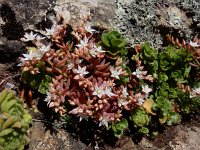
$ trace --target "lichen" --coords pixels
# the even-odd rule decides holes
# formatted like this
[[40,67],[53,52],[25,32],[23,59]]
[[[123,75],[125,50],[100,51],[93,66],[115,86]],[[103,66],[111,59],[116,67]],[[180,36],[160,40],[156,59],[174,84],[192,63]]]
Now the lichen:
[[[129,37],[130,43],[134,45],[143,41],[148,41],[156,48],[162,48],[160,47],[163,43],[163,39],[166,33],[173,32],[177,32],[178,36],[183,37],[189,38],[196,33],[195,31],[199,26],[200,15],[199,11],[200,3],[198,0],[179,0],[175,1],[171,0],[167,0],[164,2],[161,0],[147,0],[149,1],[141,0],[133,0],[129,3],[126,3],[122,0],[116,0],[117,9],[116,10],[116,17],[113,25],[121,31],[125,35]],[[194,29],[191,29],[190,27],[193,22]],[[191,22],[189,18],[192,18]]]

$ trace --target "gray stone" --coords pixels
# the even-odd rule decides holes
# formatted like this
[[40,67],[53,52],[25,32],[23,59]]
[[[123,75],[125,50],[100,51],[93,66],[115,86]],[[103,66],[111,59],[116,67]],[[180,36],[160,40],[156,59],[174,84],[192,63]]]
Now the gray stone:
[[[76,26],[82,14],[90,14],[92,23],[103,28],[113,28],[117,27],[124,35],[128,36],[132,45],[146,40],[151,42],[154,47],[159,48],[163,42],[163,36],[160,31],[161,26],[172,31],[179,30],[184,34],[188,34],[188,38],[192,38],[192,32],[196,33],[199,27],[196,27],[200,22],[200,2],[197,0],[150,0],[146,1],[142,0],[82,0],[10,0],[7,2],[15,13],[16,21],[21,23],[25,31],[26,30],[32,30],[36,31],[36,25],[47,18],[45,16],[49,9],[54,9],[64,15],[64,18],[71,24]],[[120,146],[114,148],[106,146],[99,149],[116,150],[162,150],[168,149],[177,150],[198,150],[200,146],[199,142],[200,140],[200,133],[199,122],[198,126],[192,125],[188,126],[178,125],[172,128],[168,128],[154,140],[148,140],[147,138],[143,138],[139,144],[134,143],[131,138],[126,138]],[[80,149],[85,150],[89,150],[93,149],[92,146],[87,146],[81,142],[76,140],[67,132],[63,130],[59,130],[57,134],[46,131],[44,123],[39,122],[35,120],[30,134],[31,142],[28,150],[53,149],[66,150],[70,149],[75,150]],[[16,62],[21,53],[22,53],[23,45],[19,40],[9,40],[2,36],[2,30],[0,27],[0,56],[4,56],[0,60],[0,71],[8,69],[8,67],[5,61],[9,61]],[[1,26],[6,23],[0,17],[0,22]],[[191,24],[196,25],[195,29],[191,28]],[[5,2],[6,0],[1,1]]]
[[[167,0],[166,1],[160,0],[149,0],[147,1],[143,0],[139,1],[135,0],[132,0],[128,2],[125,0],[117,0],[117,5],[115,21],[113,22],[113,26],[117,26],[123,33],[125,35],[129,37],[130,43],[134,45],[143,41],[148,41],[156,48],[161,48],[164,39],[166,34],[174,32],[180,37],[184,37],[190,40],[194,34],[198,33],[199,27],[198,27],[200,15],[199,11],[200,3],[198,0]],[[192,23],[193,25],[191,29]],[[129,16],[125,17],[122,16]],[[125,29],[126,26],[126,31]]]

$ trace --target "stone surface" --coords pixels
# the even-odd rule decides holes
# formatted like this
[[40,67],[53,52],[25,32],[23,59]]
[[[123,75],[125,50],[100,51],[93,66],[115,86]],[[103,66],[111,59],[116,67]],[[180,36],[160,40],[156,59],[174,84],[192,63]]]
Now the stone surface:
[[32,128],[31,127],[31,132],[30,136],[31,142],[28,149],[31,150],[62,150],[70,150],[73,148],[69,140],[69,136],[65,131],[61,130],[50,130],[43,125],[43,123],[39,122],[34,122]]
[[[35,24],[39,23],[45,16],[47,11],[53,7],[54,3],[53,4],[54,0],[18,0],[8,0],[10,1],[5,1],[12,9],[15,13],[15,14],[17,21],[21,22],[22,23],[25,30],[29,29],[33,29]],[[4,0],[3,1],[4,3]]]
[[[42,20],[46,20],[45,14],[52,9],[62,13],[66,19],[70,24],[75,25],[77,24],[80,17],[84,14],[90,14],[92,18],[91,19],[94,25],[104,28],[117,28],[132,40],[131,45],[148,39],[154,46],[159,48],[163,41],[164,33],[160,32],[164,30],[167,32],[175,31],[177,35],[184,36],[188,33],[188,39],[200,31],[200,12],[198,11],[200,7],[200,2],[197,0],[166,0],[165,3],[161,0],[148,0],[148,2],[143,0],[140,1],[136,0],[8,0],[10,1],[2,0],[2,2],[7,2],[14,14],[11,20],[0,17],[0,23],[1,27],[5,25],[12,25],[13,22],[18,23],[18,27],[12,26],[8,33],[14,32],[13,37],[3,35],[4,28],[0,28],[0,71],[2,72],[13,67],[13,66],[10,62],[17,64],[17,59],[23,51],[23,44],[19,39],[25,31],[36,30],[37,26]],[[102,150],[163,150],[199,150],[200,133],[199,122],[195,125],[191,125],[187,126],[179,125],[167,129],[154,140],[150,140],[146,138],[142,139],[139,144],[135,144],[131,138],[127,138],[116,145],[116,147],[105,146],[99,148]],[[31,141],[28,150],[38,150],[42,149],[47,150],[92,150],[93,146],[88,146],[75,139],[67,132],[63,130],[59,130],[56,133],[52,128],[48,129],[48,124],[40,122],[34,120],[30,135]],[[0,83],[9,75],[0,75]],[[16,74],[16,71],[11,73]],[[177,32],[178,29],[181,33]]]
[[[106,146],[106,145],[102,147],[99,147],[100,150],[199,150],[199,146],[200,146],[199,142],[200,138],[200,130],[199,126],[191,125],[191,124],[188,126],[178,125],[171,128],[171,127],[168,128],[154,140],[150,140],[146,138],[144,138],[137,144],[134,143],[131,138],[125,138],[125,140],[120,140],[121,143],[117,143],[115,147]],[[31,142],[29,146],[28,150],[38,150],[42,149],[47,150],[61,150],[59,149],[66,150],[75,150],[79,149],[84,150],[92,150],[93,148],[92,146],[88,146],[75,139],[67,132],[63,130],[53,130],[52,128],[48,128],[48,124],[40,122],[34,122],[32,127],[30,136]]]
[[69,23],[75,25],[79,22],[78,21],[82,15],[91,15],[91,19],[92,23],[96,26],[100,26],[104,28],[111,28],[111,22],[115,15],[115,10],[116,6],[115,5],[114,0],[107,1],[105,0],[57,0],[56,3],[55,10],[57,10],[60,12],[66,12],[66,14],[64,15],[67,20],[69,20]]
[[141,0],[142,1],[132,0],[126,3],[126,0],[117,0],[116,18],[112,24],[117,27],[124,35],[128,36],[131,44],[136,44],[144,41],[148,41],[156,48],[161,48],[161,45],[165,43],[165,38],[166,34],[170,33],[176,36],[190,40],[194,35],[198,35],[200,19],[200,11],[199,13],[200,4],[199,0],[164,0],[166,1],[160,0],[147,0],[149,1]]

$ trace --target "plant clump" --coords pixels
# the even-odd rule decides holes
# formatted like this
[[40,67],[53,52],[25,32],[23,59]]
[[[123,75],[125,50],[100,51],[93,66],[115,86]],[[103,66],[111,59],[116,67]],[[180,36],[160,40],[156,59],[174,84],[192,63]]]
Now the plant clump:
[[31,122],[32,118],[28,111],[24,109],[22,105],[22,101],[16,97],[14,92],[10,90],[6,89],[1,92],[0,97],[0,149],[3,150],[23,150],[25,145],[29,144],[28,133],[29,125]]
[[[33,33],[34,32],[26,33],[22,40],[26,42],[31,41],[36,47],[28,47],[28,54],[23,54],[20,65],[22,69],[22,76],[21,80],[31,88],[38,89],[39,92],[47,95],[45,101],[47,101],[48,106],[63,115],[68,114],[72,114],[81,118],[79,120],[91,118],[101,126],[103,125],[108,128],[112,123],[116,123],[122,120],[123,111],[132,112],[137,107],[142,105],[144,101],[148,98],[151,88],[146,85],[144,81],[153,82],[153,77],[147,73],[141,65],[140,70],[132,70],[126,65],[128,49],[125,48],[126,41],[118,31],[105,31],[101,37],[102,41],[96,41],[95,36],[95,31],[86,20],[83,20],[82,26],[75,29],[71,33],[67,33],[66,29],[68,25],[61,21],[61,18],[54,24],[51,29],[46,29],[46,33],[43,37]],[[65,41],[65,37],[69,36],[73,35],[75,40],[73,41]],[[135,88],[141,88],[144,87],[149,91],[134,91]],[[144,83],[140,84],[138,77],[142,79]],[[44,39],[48,39],[49,43]]]
[[[51,29],[45,29],[44,34],[31,32],[25,34],[21,40],[29,44],[27,53],[22,55],[20,64],[22,74],[21,81],[33,89],[43,94],[47,94],[45,99],[47,105],[62,116],[74,116],[78,117],[79,121],[91,119],[102,128],[113,131],[114,135],[119,138],[132,128],[138,129],[138,132],[154,137],[157,133],[156,128],[160,125],[166,124],[171,126],[180,122],[182,114],[189,114],[194,112],[198,109],[200,101],[199,94],[199,47],[198,42],[191,42],[188,45],[184,40],[181,44],[178,40],[171,40],[172,45],[167,46],[161,50],[157,50],[151,47],[149,43],[144,43],[128,49],[125,38],[117,31],[105,31],[101,34],[92,27],[90,22],[84,17],[79,27],[73,27],[71,31],[67,30],[72,27],[65,23],[61,15],[56,14]],[[131,60],[130,54],[133,55]]]
[[105,47],[106,51],[106,52],[110,53],[107,55],[111,57],[109,58],[117,58],[117,56],[118,56],[122,57],[127,55],[127,49],[125,48],[126,42],[126,41],[122,35],[117,31],[104,31],[101,38],[102,42],[101,42],[104,47]]
[[[199,50],[197,42],[191,42],[188,45],[184,40],[181,44],[178,39],[175,40],[170,36],[171,41],[173,45],[170,45],[159,51],[152,48],[149,43],[145,43],[138,47],[137,48],[137,54],[132,57],[133,60],[137,61],[141,60],[144,64],[147,69],[153,76],[155,81],[154,84],[154,94],[150,95],[150,100],[145,101],[144,107],[149,114],[153,115],[157,115],[160,123],[163,124],[171,125],[181,122],[181,114],[190,114],[198,111],[200,105],[199,88],[199,64],[198,60],[199,54],[197,54]],[[196,44],[196,46],[193,45]]]

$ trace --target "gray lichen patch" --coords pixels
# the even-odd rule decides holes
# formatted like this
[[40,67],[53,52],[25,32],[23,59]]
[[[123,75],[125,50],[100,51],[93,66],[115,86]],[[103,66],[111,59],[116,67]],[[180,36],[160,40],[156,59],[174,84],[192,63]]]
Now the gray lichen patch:
[[159,10],[160,9],[157,9],[157,13],[161,14],[160,15],[160,21],[161,25],[168,27],[169,27],[180,30],[188,30],[190,27],[192,23],[192,19],[187,17],[185,13],[178,8],[174,6],[170,6]]
[[95,26],[99,26],[103,28],[111,28],[111,20],[114,18],[115,14],[115,9],[116,7],[114,1],[112,0],[111,1],[99,0],[93,1],[95,0],[82,0],[78,1],[68,0],[57,0],[55,5],[54,10],[63,14],[63,16],[68,22],[70,24],[74,26],[78,25],[82,16],[85,15],[90,15],[91,17],[91,21]]
[[[129,3],[124,0],[116,0],[116,5],[117,5],[115,21],[114,20],[113,25],[121,31],[124,35],[129,36],[130,44],[135,44],[140,43],[144,41],[149,41],[155,48],[160,48],[163,43],[164,36],[168,33],[176,32],[176,35],[182,38],[185,37],[189,39],[194,35],[199,28],[198,26],[200,18],[199,7],[200,9],[200,2],[197,0],[176,0],[178,1],[170,0],[165,1],[161,0],[132,0]],[[164,32],[160,30],[166,30]]]
[[[159,18],[158,18],[155,13],[156,8],[154,4],[154,3],[147,2],[143,1],[133,1],[130,3],[123,3],[123,0],[118,0],[117,3],[116,16],[113,25],[120,30],[123,34],[128,36],[131,44],[141,43],[139,42],[151,40],[152,43],[156,43],[157,45],[161,44],[162,40],[159,36],[157,31],[154,32],[154,26],[159,23]],[[154,34],[151,33],[155,32],[154,33]]]

